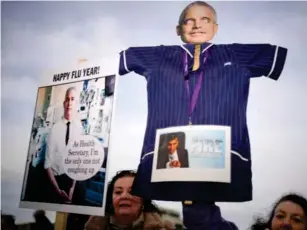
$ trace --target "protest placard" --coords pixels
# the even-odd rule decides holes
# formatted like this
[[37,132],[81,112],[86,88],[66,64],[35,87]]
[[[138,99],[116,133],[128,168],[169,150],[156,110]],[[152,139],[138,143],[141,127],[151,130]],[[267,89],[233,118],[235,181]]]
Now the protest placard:
[[31,132],[20,204],[21,208],[41,209],[61,212],[94,215],[104,215],[104,207],[107,184],[106,178],[109,147],[109,142],[116,84],[116,59],[111,66],[104,61],[99,63],[87,62],[73,67],[63,68],[57,71],[52,71],[45,75],[38,88],[33,121]]

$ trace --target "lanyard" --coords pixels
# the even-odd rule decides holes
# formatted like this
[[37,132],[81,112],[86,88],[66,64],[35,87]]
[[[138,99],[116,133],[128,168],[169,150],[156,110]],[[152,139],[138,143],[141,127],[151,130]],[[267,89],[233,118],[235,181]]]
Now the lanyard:
[[[187,54],[185,51],[184,60],[184,70],[185,86],[189,103],[188,110],[189,121],[189,125],[192,125],[192,119],[191,121],[192,114],[194,110],[196,103],[198,99],[199,94],[201,87],[203,76],[203,71],[202,69],[198,77],[197,82],[192,95],[192,99],[191,97],[189,81],[188,74],[189,76],[188,67],[188,61]],[[208,54],[206,50],[205,55],[205,56],[203,60],[203,64],[205,64],[207,59]]]

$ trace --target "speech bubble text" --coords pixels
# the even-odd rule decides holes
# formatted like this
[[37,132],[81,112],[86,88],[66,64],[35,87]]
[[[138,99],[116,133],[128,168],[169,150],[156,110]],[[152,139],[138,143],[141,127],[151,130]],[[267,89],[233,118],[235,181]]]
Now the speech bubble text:
[[104,160],[105,155],[103,146],[101,142],[100,142],[94,137],[87,135],[82,135],[78,138],[70,141],[67,146],[63,160],[64,168],[65,172],[68,176],[74,180],[81,181],[86,180],[94,176],[98,172],[102,165]]

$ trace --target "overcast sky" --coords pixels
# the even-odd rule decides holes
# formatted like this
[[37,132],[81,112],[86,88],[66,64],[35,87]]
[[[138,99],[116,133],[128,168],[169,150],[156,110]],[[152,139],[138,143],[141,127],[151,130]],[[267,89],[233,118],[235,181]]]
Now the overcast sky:
[[[18,222],[28,221],[32,219],[32,210],[18,209],[21,188],[37,90],[42,71],[77,62],[77,58],[99,59],[105,56],[114,55],[123,49],[132,46],[171,44],[182,44],[176,35],[175,28],[179,14],[188,2],[2,2],[1,18],[2,22],[1,41],[2,56],[1,113],[2,130],[1,141],[1,190],[1,210],[15,215]],[[252,152],[253,170],[254,201],[243,203],[221,204],[223,215],[234,222],[243,230],[250,224],[255,213],[266,213],[267,209],[281,194],[291,191],[307,194],[307,149],[304,145],[306,141],[307,119],[307,76],[306,60],[303,55],[307,53],[306,39],[307,35],[307,2],[212,2],[218,13],[219,31],[213,43],[269,43],[283,46],[289,49],[287,61],[282,76],[278,82],[264,78],[252,79],[247,113]],[[114,120],[113,137],[111,141],[110,176],[120,169],[137,168],[146,124],[147,106],[146,84],[143,77],[135,74],[128,74],[119,78],[116,109]],[[182,210],[179,203],[161,202],[162,205]],[[50,218],[54,220],[54,213],[49,213]]]

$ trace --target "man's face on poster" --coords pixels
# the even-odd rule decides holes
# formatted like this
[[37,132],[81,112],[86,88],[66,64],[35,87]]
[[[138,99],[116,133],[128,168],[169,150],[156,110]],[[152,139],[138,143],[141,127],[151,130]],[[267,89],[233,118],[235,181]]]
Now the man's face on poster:
[[66,93],[64,103],[63,102],[64,107],[64,114],[65,118],[69,120],[71,119],[76,108],[76,102],[77,104],[76,97],[76,90],[70,90]]
[[171,155],[172,154],[177,150],[179,142],[178,138],[176,138],[172,139],[172,140],[168,142],[168,151]]
[[212,40],[216,33],[218,28],[218,26],[215,21],[215,16],[212,10],[205,6],[194,5],[186,11],[185,18],[182,25],[177,26],[177,35],[181,36],[182,41],[186,43],[195,44],[200,44]]

